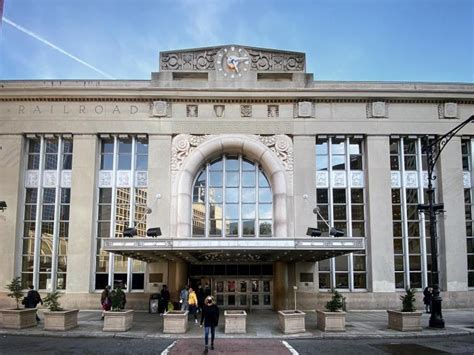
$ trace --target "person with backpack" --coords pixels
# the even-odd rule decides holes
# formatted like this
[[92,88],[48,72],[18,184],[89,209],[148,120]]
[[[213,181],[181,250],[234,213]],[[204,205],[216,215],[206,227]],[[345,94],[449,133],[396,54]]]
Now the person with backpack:
[[209,349],[214,350],[215,329],[218,325],[219,317],[219,310],[212,296],[208,296],[205,300],[203,310],[201,314],[201,319],[200,326],[202,327],[204,322],[205,332],[205,346],[204,353],[207,354],[208,352],[208,345],[209,331],[211,334],[211,345]]

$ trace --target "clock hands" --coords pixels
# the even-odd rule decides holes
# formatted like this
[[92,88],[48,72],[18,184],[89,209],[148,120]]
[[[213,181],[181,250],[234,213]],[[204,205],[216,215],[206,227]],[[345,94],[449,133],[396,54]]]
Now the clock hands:
[[239,63],[246,60],[250,60],[249,59],[248,57],[240,57],[232,55],[227,58],[227,63],[230,68],[235,69],[235,70],[237,73],[239,72],[238,67]]

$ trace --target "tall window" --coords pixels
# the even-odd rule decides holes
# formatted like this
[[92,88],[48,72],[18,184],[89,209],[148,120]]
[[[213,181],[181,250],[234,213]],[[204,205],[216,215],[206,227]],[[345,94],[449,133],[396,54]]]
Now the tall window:
[[262,171],[259,165],[245,159],[241,156],[224,156],[208,164],[198,173],[194,184],[193,193],[193,219],[192,236],[197,237],[272,237],[272,191],[268,180]]
[[73,145],[72,139],[68,137],[40,136],[27,139],[27,169],[25,173],[25,198],[23,219],[22,248],[22,286],[26,288],[31,285],[38,289],[52,291],[65,289],[67,272],[67,251],[69,231],[69,220],[70,188]]
[[421,138],[391,138],[390,143],[390,159],[392,178],[392,205],[395,281],[397,289],[412,288],[424,288],[430,283],[431,257],[430,252],[429,221],[425,221],[424,215],[418,213],[417,205],[427,201],[427,186],[426,155],[422,154],[421,149],[422,145]]
[[474,187],[472,183],[473,163],[474,155],[472,154],[474,146],[474,139],[464,139],[462,142],[462,161],[464,176],[464,185],[465,207],[466,234],[467,242],[468,287],[473,288],[474,286],[474,236],[473,231],[474,219],[473,215],[474,205]]
[[121,238],[125,228],[136,227],[138,236],[144,237],[146,232],[147,184],[148,156],[148,142],[146,137],[130,137],[109,137],[101,139],[101,158],[99,176],[97,228],[95,289],[102,289],[107,285],[115,285],[122,282],[128,291],[135,290],[144,290],[145,263],[122,256],[106,252],[101,249],[102,238]]
[[[365,195],[363,167],[363,142],[361,137],[318,137],[316,141],[316,179],[317,183],[316,196],[316,203],[323,217],[331,226],[343,230],[346,236],[365,237]],[[366,289],[366,257],[365,252],[359,252],[324,260],[318,262],[319,278],[319,289],[325,289],[335,288],[352,290]],[[328,233],[328,226],[318,217],[317,227],[324,233]]]

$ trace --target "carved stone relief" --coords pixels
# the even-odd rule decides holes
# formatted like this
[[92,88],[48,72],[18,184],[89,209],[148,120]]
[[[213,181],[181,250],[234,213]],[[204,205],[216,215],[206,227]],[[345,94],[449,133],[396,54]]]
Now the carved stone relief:
[[385,102],[381,101],[376,101],[378,102],[373,102],[367,103],[366,109],[367,117],[368,118],[388,118],[388,106]]
[[223,105],[214,105],[214,112],[216,117],[220,117],[219,118],[224,116],[225,108],[225,106]]
[[252,106],[250,105],[241,105],[241,117],[252,117]]
[[443,118],[450,119],[458,118],[458,107],[457,103],[451,102],[446,102],[448,103],[440,104],[438,105],[439,118]]
[[267,117],[279,117],[279,106],[277,105],[268,105],[267,108]]
[[159,117],[170,117],[171,115],[171,104],[166,101],[154,101],[151,105],[151,110],[152,116]]
[[[215,70],[215,59],[217,52],[222,48],[211,48],[204,50],[197,50],[185,52],[167,53],[162,53],[160,60],[160,71],[210,71]],[[305,54],[294,52],[277,52],[246,48],[250,57],[251,70],[266,71],[301,72],[305,72]]]
[[[172,145],[171,166],[171,170],[175,172],[179,170],[182,165],[184,160],[202,143],[216,136],[214,135],[199,135],[179,134],[173,140]],[[286,135],[273,135],[269,136],[251,135],[246,136],[250,138],[261,142],[274,152],[281,161],[286,170],[291,173],[293,172],[293,163],[294,159],[293,154],[293,144],[291,138]]]
[[294,117],[297,118],[308,118],[315,117],[315,107],[313,102],[306,101],[302,101],[294,104]]
[[186,113],[187,117],[198,117],[198,106],[196,105],[187,105],[186,108]]

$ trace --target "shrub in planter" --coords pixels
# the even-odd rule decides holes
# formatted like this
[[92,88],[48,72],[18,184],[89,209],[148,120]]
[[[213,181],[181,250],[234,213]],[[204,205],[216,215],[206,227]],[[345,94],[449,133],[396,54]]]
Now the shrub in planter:
[[346,313],[343,311],[344,305],[344,298],[338,291],[334,291],[331,300],[327,302],[325,307],[326,311],[321,310],[317,310],[317,329],[324,331],[328,331],[345,332],[345,317]]
[[68,330],[77,327],[78,323],[77,319],[78,313],[78,309],[70,310],[65,310],[60,306],[59,299],[61,295],[58,290],[54,292],[50,293],[44,298],[43,302],[46,307],[50,310],[44,313],[45,326],[44,327],[45,330]]
[[402,311],[387,310],[388,314],[388,328],[403,331],[417,331],[421,330],[421,312],[416,312],[415,301],[415,291],[412,289],[407,289],[405,295],[401,295],[400,299],[402,302]]
[[29,327],[37,326],[36,317],[36,308],[22,309],[20,307],[20,300],[23,296],[22,288],[20,278],[16,276],[11,282],[7,284],[6,288],[9,290],[8,297],[15,299],[16,305],[16,309],[4,309],[0,310],[2,318],[2,324],[4,328],[17,329],[21,329]]
[[121,287],[118,287],[110,292],[111,306],[111,311],[103,311],[104,317],[104,322],[103,331],[126,331],[132,328],[133,324],[134,310],[124,310],[126,302],[126,297],[124,292]]

